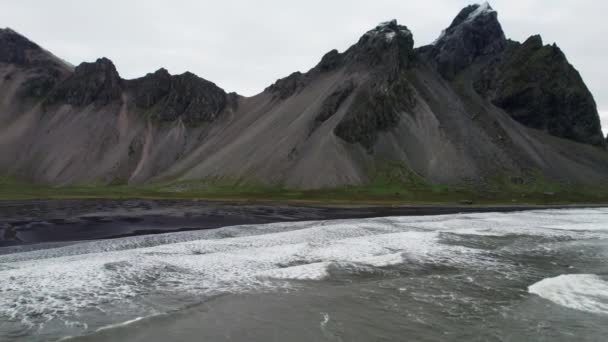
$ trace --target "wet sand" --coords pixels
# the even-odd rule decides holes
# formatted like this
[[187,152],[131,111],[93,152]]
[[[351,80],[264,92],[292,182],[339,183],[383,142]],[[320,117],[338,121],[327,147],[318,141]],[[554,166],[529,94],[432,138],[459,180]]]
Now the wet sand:
[[480,212],[508,212],[524,210],[575,207],[599,207],[591,205],[561,206],[409,206],[387,207],[335,206],[319,206],[230,203],[177,200],[37,200],[33,201],[0,201],[0,254],[10,252],[10,248],[5,247],[44,243],[59,244],[74,241],[105,239],[129,236],[215,228],[238,225],[296,221],[324,220],[394,216],[429,215]]

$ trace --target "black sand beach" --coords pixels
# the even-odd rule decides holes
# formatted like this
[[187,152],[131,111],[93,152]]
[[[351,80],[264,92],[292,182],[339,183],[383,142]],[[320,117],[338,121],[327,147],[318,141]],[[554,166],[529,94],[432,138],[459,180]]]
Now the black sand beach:
[[418,216],[481,212],[508,212],[539,209],[549,209],[599,207],[602,205],[514,206],[476,206],[454,205],[402,206],[387,207],[369,206],[317,206],[274,204],[230,203],[181,200],[34,200],[32,201],[0,201],[0,254],[10,253],[10,246],[19,246],[23,251],[23,245],[104,239],[192,230],[210,229],[238,225],[305,221],[400,216]]

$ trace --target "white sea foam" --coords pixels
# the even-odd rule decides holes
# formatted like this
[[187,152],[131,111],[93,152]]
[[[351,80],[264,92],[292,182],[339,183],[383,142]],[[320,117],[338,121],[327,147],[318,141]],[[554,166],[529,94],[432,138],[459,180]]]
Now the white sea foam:
[[80,310],[131,301],[133,297],[161,291],[207,295],[285,285],[284,280],[320,280],[329,276],[332,267],[382,267],[404,263],[437,263],[476,267],[492,266],[493,260],[488,260],[482,250],[441,243],[441,233],[448,232],[456,234],[492,235],[525,234],[529,235],[586,237],[590,234],[605,234],[604,222],[608,222],[608,210],[602,209],[547,211],[504,214],[493,213],[420,217],[402,217],[254,225],[224,228],[215,230],[134,237],[105,241],[85,242],[62,247],[0,256],[0,315],[15,320],[49,320],[63,315],[73,317]]
[[321,262],[315,263],[269,270],[258,273],[258,277],[266,277],[276,279],[308,280],[320,280],[327,277],[329,275],[328,270],[329,262]]
[[608,314],[608,283],[596,275],[588,274],[573,274],[571,275],[563,275],[553,278],[544,279],[536,283],[529,287],[529,292],[563,306],[574,309],[584,311],[603,314]]
[[104,326],[97,329],[96,328],[96,332],[101,332],[107,330],[113,329],[115,328],[127,326],[140,321],[144,319],[150,317],[137,317],[137,318],[125,321],[120,323]]
[[321,320],[320,325],[321,329],[325,329],[326,326],[330,319],[330,317],[328,313],[323,312],[321,315],[322,315],[322,322]]
[[[15,319],[32,316],[50,319],[59,312],[67,313],[104,303],[116,302],[155,290],[202,292],[212,294],[228,291],[240,291],[270,285],[268,278],[289,279],[320,279],[327,276],[327,267],[331,264],[361,264],[379,267],[401,262],[404,254],[410,260],[439,258],[443,260],[462,261],[476,251],[456,246],[444,246],[438,243],[438,232],[409,231],[409,228],[377,223],[372,220],[352,220],[299,225],[301,229],[276,233],[272,225],[268,227],[269,233],[234,237],[196,240],[141,247],[131,240],[132,249],[112,248],[114,244],[125,246],[125,241],[105,241],[89,246],[99,249],[95,253],[73,254],[74,246],[65,247],[68,255],[34,259],[31,255],[24,260],[4,263],[8,267],[0,271],[0,313]],[[58,254],[62,248],[52,252]]]

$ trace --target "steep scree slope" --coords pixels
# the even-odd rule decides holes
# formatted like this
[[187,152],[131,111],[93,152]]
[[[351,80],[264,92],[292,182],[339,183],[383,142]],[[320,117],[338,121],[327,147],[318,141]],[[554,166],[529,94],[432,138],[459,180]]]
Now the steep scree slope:
[[330,51],[308,73],[297,72],[274,83],[257,96],[245,97],[226,92],[214,84],[191,73],[171,76],[164,68],[136,80],[122,80],[110,60],[103,58],[74,68],[10,29],[0,30],[0,172],[7,175],[56,185],[126,183],[132,184],[203,179],[243,180],[301,188],[320,188],[369,183],[378,169],[388,162],[404,166],[412,174],[436,183],[480,185],[502,177],[519,181],[537,175],[558,181],[586,184],[605,184],[608,179],[608,158],[595,103],[580,76],[556,45],[543,45],[541,37],[535,35],[522,44],[506,38],[495,11],[487,4],[466,6],[433,44],[415,49],[412,32],[395,21],[384,22],[363,35],[358,42],[344,52]]

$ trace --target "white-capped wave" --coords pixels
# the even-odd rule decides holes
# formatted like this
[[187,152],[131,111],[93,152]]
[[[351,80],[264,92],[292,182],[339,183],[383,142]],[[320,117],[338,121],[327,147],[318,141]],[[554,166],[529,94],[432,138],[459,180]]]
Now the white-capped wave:
[[320,263],[315,263],[268,270],[258,273],[258,277],[267,277],[275,279],[309,280],[320,280],[329,276],[328,268],[330,264],[329,262],[318,262]]
[[[298,224],[300,229],[277,232],[275,225],[256,227],[247,237],[247,227],[242,227],[241,236],[195,240],[129,249],[90,253],[32,259],[31,255],[24,260],[5,263],[9,267],[0,271],[0,314],[16,319],[33,317],[47,321],[58,315],[74,314],[77,310],[120,301],[155,291],[187,292],[212,295],[223,292],[244,291],[262,287],[274,286],[272,279],[320,279],[328,276],[328,265],[366,265],[380,267],[400,263],[406,258],[409,262],[419,260],[426,262],[435,259],[445,263],[474,263],[470,257],[479,251],[459,246],[448,246],[438,243],[438,231],[411,231],[409,227],[376,222],[372,220],[348,220],[344,221]],[[125,245],[125,241],[98,241],[95,246],[101,247],[103,243]],[[217,231],[213,234],[233,232],[234,228]],[[266,235],[260,232],[264,227],[269,230]],[[73,251],[74,246],[68,246],[68,251]]]
[[[415,262],[474,267],[496,264],[482,250],[441,243],[442,232],[479,235],[505,235],[509,234],[589,236],[587,231],[608,221],[608,210],[595,209],[502,214],[491,213],[418,217],[401,217],[239,226],[205,231],[177,233],[78,243],[57,248],[4,255],[0,255],[0,315],[13,320],[48,320],[61,316],[76,317],[79,310],[136,301],[132,298],[158,292],[165,292],[210,295],[228,292],[237,292],[285,285],[285,279],[318,280],[329,276],[331,267],[379,267]],[[584,231],[577,231],[576,224],[585,225]],[[603,234],[601,229],[592,234]]]
[[125,321],[120,323],[112,324],[105,326],[96,329],[96,332],[101,332],[107,330],[113,329],[115,328],[127,326],[140,321],[144,319],[150,317],[138,317],[133,319]]
[[572,274],[570,275],[562,275],[557,277],[544,279],[534,284],[529,287],[529,292],[551,301],[557,304],[573,309],[602,314],[608,314],[608,283],[598,276],[591,274]]

